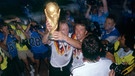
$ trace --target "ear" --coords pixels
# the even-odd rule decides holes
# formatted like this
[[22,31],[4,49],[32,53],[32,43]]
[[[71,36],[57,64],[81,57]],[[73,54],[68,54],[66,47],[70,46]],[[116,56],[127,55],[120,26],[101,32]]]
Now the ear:
[[85,36],[88,32],[87,30],[85,33]]
[[116,23],[114,23],[113,25],[113,29],[115,27]]

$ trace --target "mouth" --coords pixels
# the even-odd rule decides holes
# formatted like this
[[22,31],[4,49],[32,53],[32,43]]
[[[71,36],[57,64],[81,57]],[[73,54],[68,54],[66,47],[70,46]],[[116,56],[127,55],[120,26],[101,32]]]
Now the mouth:
[[75,36],[78,38],[76,39],[80,38],[80,35]]

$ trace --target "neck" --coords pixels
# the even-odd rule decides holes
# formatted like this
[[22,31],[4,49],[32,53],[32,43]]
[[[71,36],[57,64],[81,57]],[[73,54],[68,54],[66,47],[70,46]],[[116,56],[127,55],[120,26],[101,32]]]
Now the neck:
[[99,61],[100,57],[99,56],[96,60],[92,60],[85,58],[83,58],[83,62],[90,62],[94,63]]
[[107,33],[109,33],[115,28],[112,28],[108,30],[107,29]]

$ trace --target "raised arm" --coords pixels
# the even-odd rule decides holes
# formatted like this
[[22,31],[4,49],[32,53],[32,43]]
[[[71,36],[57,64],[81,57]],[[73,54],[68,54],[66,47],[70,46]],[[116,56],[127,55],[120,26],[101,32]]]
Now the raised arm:
[[50,42],[49,38],[48,40],[49,32],[52,28],[52,26],[48,23],[50,22],[46,21],[46,28],[47,28],[44,35],[43,34],[42,42],[45,44],[49,44]]
[[50,42],[49,38],[48,40],[49,32],[45,32],[44,36],[43,34],[42,42],[45,44],[49,44]]
[[108,11],[107,0],[102,0],[104,12],[105,13],[109,12]]
[[81,45],[82,43],[77,40],[71,38],[67,36],[66,36],[64,37],[63,38],[64,42],[65,41],[76,48],[81,49]]
[[54,31],[53,36],[54,40],[57,40],[64,41],[76,48],[81,49],[81,42],[80,42],[77,40],[73,39],[70,37],[69,37],[61,32],[59,31]]
[[89,18],[89,14],[91,11],[91,5],[88,5],[87,3],[88,8],[85,14],[85,18]]

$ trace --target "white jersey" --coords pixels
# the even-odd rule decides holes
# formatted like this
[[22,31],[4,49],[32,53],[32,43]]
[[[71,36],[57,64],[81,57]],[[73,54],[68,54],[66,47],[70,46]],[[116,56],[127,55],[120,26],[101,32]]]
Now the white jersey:
[[75,67],[80,65],[83,64],[83,55],[81,50],[75,49],[73,52],[73,61],[72,65],[71,70]]
[[109,76],[109,73],[110,69],[109,68],[112,63],[112,61],[106,58],[101,58],[98,62],[92,63],[94,62],[84,62],[82,66],[77,67],[72,70],[72,72],[73,76]]
[[[73,47],[69,44],[63,41],[51,41],[51,43],[49,44],[52,48],[52,51],[51,58],[50,62],[53,67],[60,68],[65,66],[68,65],[68,64],[70,61],[72,57],[73,49]],[[69,37],[71,37],[71,34],[69,34]]]

